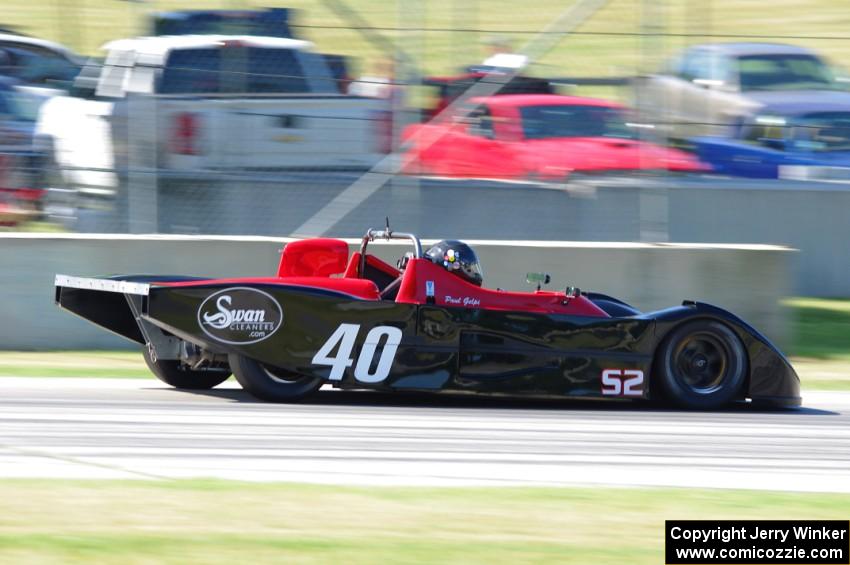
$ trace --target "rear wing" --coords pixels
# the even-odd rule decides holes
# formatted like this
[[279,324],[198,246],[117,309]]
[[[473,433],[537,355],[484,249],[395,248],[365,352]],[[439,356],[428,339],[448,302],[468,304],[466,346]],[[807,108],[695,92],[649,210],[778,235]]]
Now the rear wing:
[[125,338],[143,345],[149,342],[140,319],[141,314],[147,309],[147,300],[150,289],[150,284],[106,278],[78,277],[59,274],[55,275],[55,302],[58,306]]
[[[58,306],[101,327],[118,335],[148,348],[151,359],[179,359],[181,351],[181,341],[153,323],[147,316],[149,295],[152,285],[147,283],[121,279],[117,277],[79,277],[57,274],[55,278],[55,301]],[[143,275],[124,275],[125,279],[130,278],[151,279]]]
[[144,296],[149,296],[150,284],[131,282],[121,280],[107,279],[91,277],[79,277],[57,274],[55,277],[55,284],[57,295],[56,302],[59,303],[59,292],[61,288],[70,288],[103,291]]

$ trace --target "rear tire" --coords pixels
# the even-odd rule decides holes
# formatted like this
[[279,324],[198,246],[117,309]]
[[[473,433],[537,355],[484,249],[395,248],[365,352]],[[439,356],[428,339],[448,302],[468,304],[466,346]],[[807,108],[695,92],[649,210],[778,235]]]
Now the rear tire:
[[207,390],[219,385],[230,377],[230,371],[222,369],[194,370],[187,368],[177,360],[152,360],[149,351],[146,347],[143,351],[144,359],[151,372],[161,381],[177,389],[192,390]]
[[739,395],[747,373],[747,356],[743,345],[733,330],[718,322],[702,320],[687,323],[675,329],[666,337],[659,350],[656,360],[655,376],[665,397],[673,403],[683,408],[707,410],[718,408],[731,402]]
[[316,392],[323,385],[323,378],[302,376],[285,370],[281,368],[263,364],[255,360],[242,355],[230,354],[229,359],[230,365],[237,380],[245,390],[257,398],[272,402],[297,402]]

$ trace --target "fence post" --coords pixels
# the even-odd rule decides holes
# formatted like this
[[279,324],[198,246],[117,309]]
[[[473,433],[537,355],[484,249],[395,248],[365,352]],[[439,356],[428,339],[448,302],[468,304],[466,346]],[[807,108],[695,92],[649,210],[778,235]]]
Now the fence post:
[[[665,176],[666,171],[658,171],[660,178],[656,177],[651,186],[640,186],[639,202],[640,240],[664,242],[669,240],[668,219],[669,210],[668,195],[668,188]],[[644,76],[654,71],[659,66],[664,44],[663,35],[665,24],[663,17],[667,7],[664,0],[641,0],[640,12],[641,52],[638,74]],[[638,87],[636,102],[640,123],[649,124],[654,114],[652,105],[658,103],[647,99],[645,89]],[[663,128],[640,127],[639,132],[641,140],[651,143],[665,143],[659,136]]]
[[[130,233],[157,233],[158,229],[157,203],[158,199],[158,172],[157,153],[158,128],[157,97],[147,94],[136,95],[128,92],[127,125],[127,169],[126,180],[118,181],[125,186],[127,193],[127,207],[128,227]],[[123,176],[118,166],[119,179]]]
[[[406,22],[405,27],[401,27],[397,43],[399,50],[394,57],[392,82],[400,83],[391,87],[393,153],[400,153],[404,128],[421,120],[418,107],[413,105],[412,95],[417,86],[421,83],[423,54],[422,29],[424,29],[426,4],[420,0],[397,0],[398,22]],[[419,178],[414,176],[406,176],[401,172],[395,172],[390,183],[392,194],[391,209],[418,209],[421,205],[421,190]]]

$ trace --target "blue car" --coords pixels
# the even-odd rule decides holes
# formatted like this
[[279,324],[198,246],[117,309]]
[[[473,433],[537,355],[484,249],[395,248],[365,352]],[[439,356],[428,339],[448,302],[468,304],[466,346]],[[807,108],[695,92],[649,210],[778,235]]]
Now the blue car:
[[690,139],[691,147],[702,161],[710,164],[716,174],[755,178],[783,178],[799,180],[850,180],[850,92],[815,91],[802,98],[796,93],[775,92],[757,112],[731,127],[729,137],[696,137]]

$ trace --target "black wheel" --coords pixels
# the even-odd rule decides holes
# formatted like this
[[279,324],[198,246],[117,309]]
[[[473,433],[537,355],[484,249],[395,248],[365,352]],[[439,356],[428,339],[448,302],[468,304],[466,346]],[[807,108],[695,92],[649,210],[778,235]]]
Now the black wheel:
[[743,345],[733,331],[721,323],[706,320],[687,323],[674,330],[665,339],[658,353],[655,375],[666,398],[683,408],[698,409],[714,409],[733,401],[738,395],[744,382],[747,371],[747,358]]
[[229,357],[230,366],[237,380],[245,390],[260,399],[273,402],[296,402],[316,392],[323,385],[323,379],[303,376],[287,371],[281,368],[263,364],[250,358],[232,353]]
[[167,384],[178,389],[199,390],[211,389],[229,378],[231,373],[226,369],[193,370],[186,368],[177,360],[159,360],[153,361],[147,348],[142,351],[144,359],[148,367],[157,378]]

